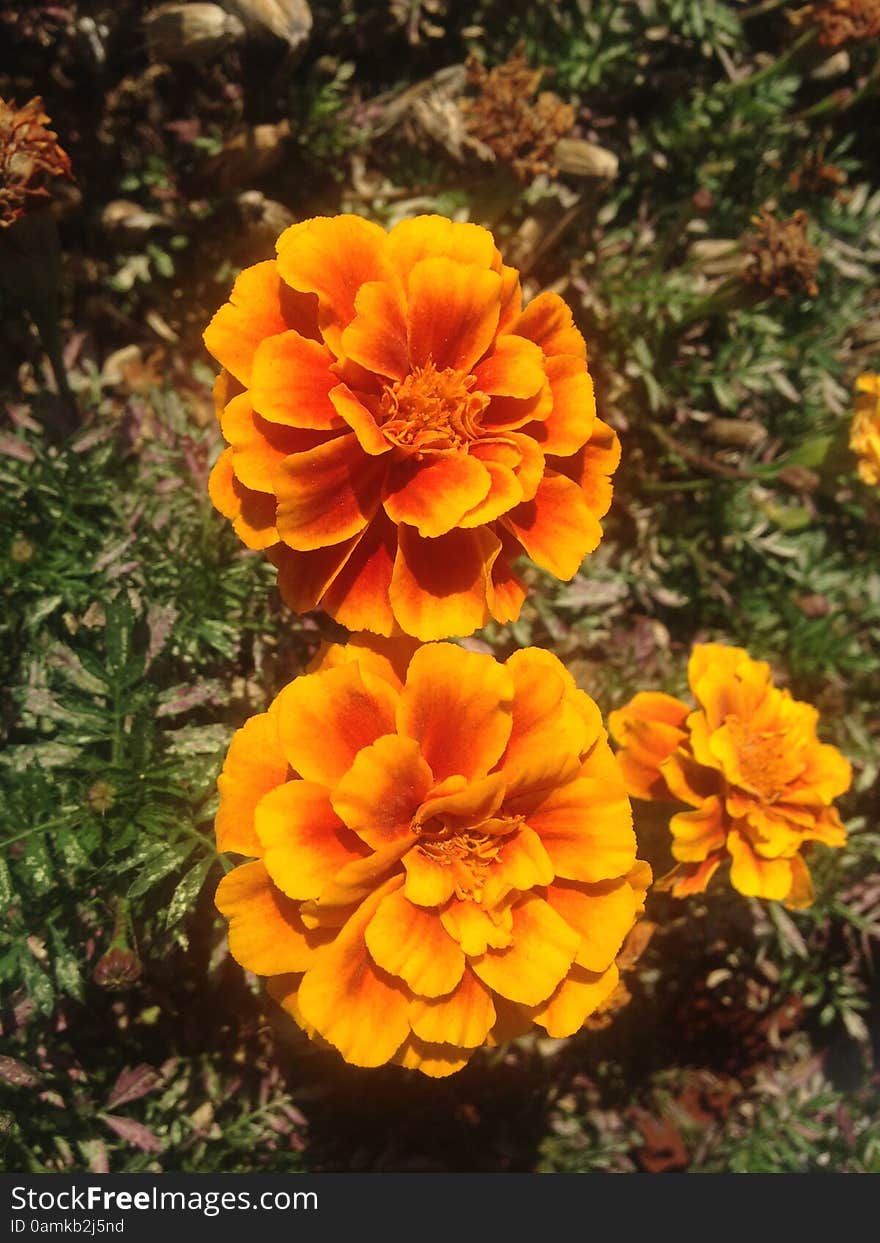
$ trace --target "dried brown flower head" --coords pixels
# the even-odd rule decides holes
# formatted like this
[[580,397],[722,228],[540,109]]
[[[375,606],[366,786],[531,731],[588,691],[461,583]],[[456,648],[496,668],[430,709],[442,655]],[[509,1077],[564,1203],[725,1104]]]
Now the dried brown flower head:
[[824,47],[838,48],[844,45],[877,37],[880,33],[880,0],[826,0],[826,2],[814,7],[812,16],[820,31],[819,42]]
[[489,71],[473,55],[467,62],[468,80],[478,93],[462,101],[461,108],[467,132],[472,139],[488,148],[497,159],[510,165],[519,180],[526,181],[541,173],[552,175],[557,171],[552,156],[556,142],[571,131],[575,118],[574,109],[553,92],[538,90],[545,70],[527,64],[522,46],[518,46],[511,58]]
[[806,154],[801,165],[790,173],[788,180],[789,187],[793,190],[802,190],[814,195],[833,195],[836,199],[845,198],[838,189],[847,182],[847,174],[836,166],[825,161],[823,149],[818,149]]
[[38,95],[21,108],[0,99],[0,228],[8,227],[26,213],[34,204],[49,197],[48,181],[55,176],[73,178],[69,157],[59,145],[56,134],[46,127],[50,119],[43,109],[42,100]]
[[780,219],[765,210],[752,219],[756,230],[743,239],[743,247],[747,257],[743,269],[744,279],[765,293],[776,297],[787,298],[794,294],[816,295],[819,289],[815,279],[822,253],[807,240],[808,215],[804,210],[798,210],[788,219]]

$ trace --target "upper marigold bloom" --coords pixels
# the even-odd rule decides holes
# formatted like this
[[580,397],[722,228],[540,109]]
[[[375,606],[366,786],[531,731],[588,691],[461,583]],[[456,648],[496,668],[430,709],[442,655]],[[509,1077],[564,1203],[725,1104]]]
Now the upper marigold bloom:
[[205,345],[223,367],[215,390],[226,448],[210,477],[211,498],[249,547],[269,550],[285,601],[298,613],[320,606],[352,631],[411,634],[423,640],[470,634],[493,618],[502,624],[517,618],[525,593],[510,564],[522,552],[559,578],[570,579],[599,540],[620,450],[615,433],[597,418],[585,346],[567,305],[554,293],[539,294],[523,311],[518,273],[503,263],[489,231],[429,215],[401,222],[388,232],[359,216],[343,215],[293,224],[277,241],[277,258],[244,270],[205,333]]
[[230,921],[229,950],[244,967],[269,978],[269,990],[310,1036],[330,1043],[353,1065],[376,1066],[392,1061],[437,1077],[459,1070],[478,1047],[503,1041],[539,1025],[555,1038],[573,1034],[614,990],[619,980],[615,958],[642,907],[651,869],[637,860],[630,805],[597,708],[552,654],[535,648],[518,651],[504,664],[452,644],[384,644],[359,638],[327,650],[316,671],[297,678],[234,736],[218,785],[221,799],[216,825],[218,848],[253,857],[221,880],[216,905]]
[[784,901],[789,907],[809,906],[813,897],[810,876],[800,851],[813,840],[837,847],[845,844],[845,831],[832,801],[850,787],[851,766],[835,747],[817,741],[817,709],[773,685],[769,666],[736,647],[706,644],[694,646],[688,668],[689,683],[698,706],[695,711],[674,696],[644,691],[609,716],[609,731],[622,748],[617,757],[631,796],[653,800],[681,800],[696,809],[671,817],[672,854],[679,862],[671,874],[672,891],[677,897],[703,891],[722,861],[731,859],[730,883],[743,894]]
[[865,483],[875,486],[880,485],[880,374],[866,373],[856,378],[857,397],[855,403],[855,412],[850,428],[849,445],[859,459],[857,469],[859,476]]
[[69,157],[58,144],[57,135],[48,128],[49,117],[43,110],[42,98],[36,96],[20,108],[0,100],[0,228],[8,227],[21,217],[35,202],[49,197],[48,181],[58,175],[69,179],[72,175]]

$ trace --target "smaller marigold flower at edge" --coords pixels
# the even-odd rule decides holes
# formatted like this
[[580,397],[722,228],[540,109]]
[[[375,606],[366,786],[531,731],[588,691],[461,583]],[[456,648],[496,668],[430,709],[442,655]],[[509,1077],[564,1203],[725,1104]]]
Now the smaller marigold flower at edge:
[[314,218],[289,227],[277,241],[277,258],[244,270],[203,336],[222,368],[214,394],[227,447],[211,474],[210,497],[249,548],[264,550],[278,569],[280,594],[296,613],[320,607],[351,631],[413,635],[423,640],[469,635],[492,619],[504,625],[518,617],[526,592],[511,565],[523,553],[558,578],[569,580],[600,540],[621,447],[613,430],[597,418],[584,341],[565,302],[553,292],[542,293],[523,308],[518,272],[503,263],[491,233],[479,226],[428,215],[403,221],[388,231],[359,216]]
[[678,862],[664,882],[678,898],[704,891],[721,864],[729,861],[731,885],[745,895],[778,900],[795,909],[813,901],[812,882],[801,852],[815,841],[835,848],[845,845],[846,833],[832,801],[850,788],[851,766],[836,748],[816,738],[817,710],[773,685],[770,667],[738,647],[700,643],[693,648],[687,675],[698,708],[663,693],[640,692],[625,706],[609,714],[609,731],[620,746],[617,756],[630,796],[653,801],[679,801],[694,809],[671,816],[672,854]]
[[615,959],[642,910],[651,870],[637,859],[630,806],[596,706],[551,653],[535,648],[517,651],[505,664],[450,643],[384,643],[358,636],[344,647],[330,646],[314,671],[296,679],[234,736],[218,785],[221,800],[216,822],[218,849],[252,857],[221,880],[215,901],[230,923],[229,950],[243,967],[268,978],[269,992],[313,1039],[331,1044],[355,1066],[396,1063],[437,1077],[463,1068],[477,1047],[500,1043],[537,1025],[556,1038],[573,1034],[612,995],[620,979]]
[[849,443],[851,450],[858,456],[857,471],[862,481],[871,486],[880,486],[880,374],[864,373],[856,379],[856,390],[855,411],[850,427]]

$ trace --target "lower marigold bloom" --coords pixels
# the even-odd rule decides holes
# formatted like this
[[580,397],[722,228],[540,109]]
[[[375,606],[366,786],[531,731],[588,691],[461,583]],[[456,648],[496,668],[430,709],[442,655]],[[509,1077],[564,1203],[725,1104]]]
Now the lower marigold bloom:
[[731,885],[745,895],[780,900],[793,908],[807,906],[814,900],[810,876],[801,851],[816,841],[835,847],[844,846],[846,833],[832,801],[850,787],[851,765],[834,746],[820,743],[816,734],[818,711],[773,685],[770,667],[737,647],[703,643],[694,647],[688,667],[689,683],[698,706],[696,710],[672,696],[644,691],[609,716],[610,735],[623,747],[617,756],[630,795],[644,799],[682,801],[695,810],[678,813],[671,818],[672,854],[679,862],[666,880],[677,897],[704,891],[721,863],[729,859]]
[[859,458],[857,469],[859,476],[867,485],[880,486],[880,374],[866,373],[859,376],[856,381],[857,393],[854,416],[850,428],[850,448]]
[[411,634],[425,641],[469,634],[493,619],[502,624],[517,619],[526,593],[511,564],[523,553],[558,578],[570,579],[600,540],[620,448],[615,432],[597,418],[584,341],[564,300],[545,291],[523,308],[518,272],[503,263],[491,233],[478,226],[429,215],[403,221],[389,231],[355,214],[297,222],[277,239],[277,257],[244,270],[204,334],[206,347],[222,366],[214,395],[227,447],[212,472],[209,488],[213,503],[249,547],[264,550],[278,569],[280,594],[297,613],[320,607],[351,631]]
[[218,848],[254,858],[223,877],[216,904],[230,923],[229,950],[242,966],[269,979],[269,992],[312,1038],[333,1045],[349,1063],[370,1068],[392,1061],[437,1077],[460,1070],[479,1046],[497,1044],[539,1025],[555,1038],[571,1035],[613,994],[619,979],[616,957],[642,909],[651,869],[637,859],[630,805],[597,708],[552,654],[535,648],[518,651],[504,664],[452,644],[385,644],[358,639],[326,650],[315,671],[296,679],[234,736],[219,782]]

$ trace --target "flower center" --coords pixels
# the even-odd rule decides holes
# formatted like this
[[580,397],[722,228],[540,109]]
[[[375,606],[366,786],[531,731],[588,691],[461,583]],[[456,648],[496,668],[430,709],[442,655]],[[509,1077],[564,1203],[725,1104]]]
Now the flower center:
[[415,368],[404,380],[396,382],[384,390],[380,404],[380,418],[383,434],[395,445],[414,453],[430,450],[459,449],[479,436],[481,415],[490,402],[483,392],[475,391],[476,377],[451,368],[438,370],[430,360],[424,367]]
[[416,849],[440,866],[452,868],[456,897],[462,900],[469,898],[478,903],[482,900],[483,892],[492,865],[497,862],[506,838],[522,825],[523,816],[495,816],[469,828],[442,822],[439,818],[412,827],[421,839]]
[[750,731],[748,726],[737,720],[728,720],[727,725],[735,738],[740,775],[746,787],[769,801],[774,801],[791,781],[797,770],[796,758],[793,754],[792,740],[786,730]]

